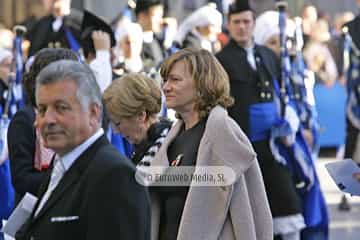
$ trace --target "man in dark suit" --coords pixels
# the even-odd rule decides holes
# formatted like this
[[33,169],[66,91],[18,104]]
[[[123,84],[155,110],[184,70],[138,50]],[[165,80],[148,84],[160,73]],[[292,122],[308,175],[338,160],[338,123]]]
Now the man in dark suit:
[[70,14],[71,0],[51,0],[49,1],[45,1],[44,6],[50,13],[37,21],[27,34],[26,37],[30,42],[29,56],[33,56],[36,52],[43,48],[69,48],[77,52],[80,47],[79,43],[80,39],[80,35],[79,31],[72,26],[66,26],[65,21],[66,16]]
[[104,134],[101,124],[102,107],[100,90],[92,72],[88,67],[75,61],[62,60],[49,65],[40,72],[36,84],[36,99],[38,110],[36,122],[41,131],[45,146],[51,149],[57,154],[53,163],[53,168],[41,190],[41,195],[29,219],[16,234],[16,239],[52,240],[111,239],[145,240],[150,239],[150,210],[148,194],[145,188],[135,181],[135,169],[131,162],[118,154],[116,149],[111,146]]
[[[279,79],[279,67],[276,55],[268,48],[254,44],[253,37],[253,33],[255,25],[255,14],[247,0],[238,0],[229,6],[228,21],[228,28],[230,36],[230,41],[216,56],[228,74],[230,79],[231,93],[235,100],[235,104],[229,109],[229,114],[240,126],[248,136],[257,154],[262,173],[269,202],[274,221],[274,228],[275,240],[282,240],[299,237],[300,229],[304,228],[304,221],[301,212],[301,203],[296,191],[295,186],[289,171],[284,165],[275,160],[269,145],[270,135],[271,130],[279,116],[278,110],[275,101],[275,89],[276,79]],[[293,225],[294,222],[298,223]]]
[[162,42],[161,37],[164,9],[163,0],[137,0],[136,5],[135,12],[137,23],[141,26],[144,33],[142,53],[142,59],[144,64],[147,71],[154,67],[156,68],[160,65],[163,60],[165,56],[165,49]]

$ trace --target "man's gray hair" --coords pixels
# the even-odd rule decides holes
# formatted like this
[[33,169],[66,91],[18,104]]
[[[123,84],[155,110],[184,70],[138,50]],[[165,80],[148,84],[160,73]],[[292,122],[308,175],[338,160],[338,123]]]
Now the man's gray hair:
[[40,71],[36,79],[36,96],[37,96],[39,87],[43,85],[56,83],[68,80],[74,81],[77,86],[77,97],[81,105],[83,110],[87,110],[91,104],[95,103],[99,106],[102,114],[103,108],[101,97],[101,92],[93,72],[87,65],[71,60],[60,60],[50,64]]

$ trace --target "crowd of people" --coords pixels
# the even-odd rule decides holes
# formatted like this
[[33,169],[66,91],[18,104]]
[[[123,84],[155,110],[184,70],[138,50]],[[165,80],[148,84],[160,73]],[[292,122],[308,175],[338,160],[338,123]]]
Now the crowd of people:
[[[336,16],[332,25],[329,15],[319,13],[314,5],[305,6],[301,16],[294,19],[287,16],[284,1],[278,1],[277,8],[257,14],[248,0],[224,1],[220,12],[216,6],[223,1],[214,1],[194,11],[178,24],[176,19],[165,17],[165,4],[160,0],[137,0],[135,6],[129,4],[112,26],[88,10],[71,10],[71,0],[43,1],[48,14],[40,19],[24,33],[0,28],[0,105],[2,116],[0,120],[0,226],[27,192],[38,199],[28,218],[16,232],[15,239],[77,239],[186,240],[190,239],[289,240],[327,240],[329,236],[329,220],[326,205],[315,169],[315,163],[319,150],[319,127],[312,94],[314,83],[330,87],[337,82],[347,87],[348,97],[346,112],[347,131],[345,158],[360,159],[360,57],[359,18],[348,12]],[[224,175],[230,182],[219,185],[217,181],[198,186],[193,179],[185,184],[177,179],[176,184],[159,184],[153,179],[169,179],[179,174],[197,175],[216,166],[216,176],[222,176],[221,167],[232,169]],[[151,180],[141,182],[138,175]]]

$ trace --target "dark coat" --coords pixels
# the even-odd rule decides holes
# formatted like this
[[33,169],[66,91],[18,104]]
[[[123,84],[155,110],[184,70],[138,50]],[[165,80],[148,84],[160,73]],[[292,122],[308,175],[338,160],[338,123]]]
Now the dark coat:
[[[70,45],[67,39],[65,34],[64,25],[60,28],[58,32],[54,32],[52,27],[52,23],[53,23],[55,19],[52,15],[48,15],[41,18],[37,22],[26,35],[26,37],[31,43],[29,51],[29,56],[32,56],[37,53],[40,49],[51,47],[55,47],[70,48]],[[77,41],[80,42],[80,34],[72,28],[70,26],[69,29]],[[60,46],[55,46],[57,44]]]
[[[248,62],[246,50],[239,46],[234,40],[230,40],[228,44],[216,55],[218,59],[229,75],[230,81],[231,94],[235,100],[235,104],[229,110],[229,114],[240,126],[250,139],[250,135],[249,109],[252,104],[267,102],[273,101],[273,96],[268,99],[261,97],[261,93],[265,91],[272,93],[274,92],[273,79],[279,79],[279,71],[280,69],[277,56],[269,49],[265,47],[257,45],[255,47],[255,55],[257,70],[253,70]],[[261,169],[270,206],[273,217],[278,217],[291,215],[301,213],[301,207],[300,200],[296,192],[295,186],[289,171],[285,166],[276,162],[271,152],[269,145],[269,139],[253,142],[252,143],[258,158],[259,164]],[[268,87],[264,90],[263,83],[268,82]]]
[[353,41],[357,47],[358,48],[360,48],[360,37],[358,33],[359,33],[360,29],[360,16],[358,16],[351,21],[345,24],[348,28],[349,34],[350,34]]
[[[249,120],[248,118],[249,106],[254,103],[261,102],[259,94],[258,82],[251,79],[251,72],[252,70],[247,60],[246,51],[237,44],[234,40],[230,40],[229,42],[216,56],[228,74],[230,79],[231,93],[235,100],[235,104],[229,109],[229,114],[237,122],[247,135],[249,135]],[[265,47],[256,45],[255,50],[257,54],[258,54],[264,64],[264,68],[261,74],[271,82],[272,79],[278,79],[279,73],[279,67],[276,55],[269,49]]]
[[[30,218],[16,234],[16,239],[23,240],[27,239],[42,240],[61,240],[82,239],[93,240],[101,239],[146,240],[150,239],[150,210],[149,197],[146,189],[135,181],[135,168],[128,159],[122,157],[103,135],[85,151],[80,156],[67,171],[43,207],[34,219],[33,213]],[[50,177],[49,173],[46,183],[41,187],[41,197],[45,193]],[[70,220],[56,221],[57,217],[71,217]],[[37,209],[38,202],[34,209]]]

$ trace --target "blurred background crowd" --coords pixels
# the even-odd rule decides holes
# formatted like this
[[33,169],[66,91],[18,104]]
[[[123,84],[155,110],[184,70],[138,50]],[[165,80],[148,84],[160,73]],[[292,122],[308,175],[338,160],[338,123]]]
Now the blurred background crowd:
[[[0,5],[0,49],[12,49],[14,34],[11,28],[16,24],[21,24],[27,27],[27,32],[23,46],[23,56],[25,60],[43,47],[70,47],[63,35],[60,20],[54,26],[54,30],[46,29],[56,16],[69,15],[64,22],[73,32],[74,38],[83,44],[91,39],[89,33],[81,32],[87,27],[81,26],[80,12],[86,8],[109,24],[114,33],[111,64],[115,74],[122,75],[124,71],[136,72],[145,71],[154,75],[161,61],[176,49],[191,46],[200,46],[214,53],[218,52],[227,42],[226,15],[232,0],[202,0],[162,1],[162,8],[152,8],[151,13],[147,15],[140,10],[135,8],[135,1],[121,1],[107,0],[105,5],[102,1],[92,0],[81,0],[65,1],[68,6],[56,14],[52,8],[53,0],[1,0]],[[320,143],[322,147],[341,154],[345,138],[345,116],[343,104],[346,98],[344,84],[342,27],[344,23],[351,21],[357,13],[358,9],[355,1],[351,0],[341,1],[323,1],[289,0],[287,10],[289,17],[301,16],[305,44],[303,48],[304,57],[310,70],[316,73],[316,83],[322,83],[314,85],[314,102],[316,99],[321,128]],[[258,1],[251,1],[257,16],[265,11],[275,9],[274,1]],[[85,43],[83,56],[87,56],[88,48],[94,44]],[[101,37],[97,37],[98,47],[102,48]],[[200,9],[209,3],[213,3],[213,7]],[[153,41],[152,32],[157,40]],[[38,22],[42,17],[42,25]],[[108,84],[110,80],[106,80],[104,84]],[[70,5],[73,10],[70,15]]]
[[[25,99],[17,99],[16,90],[9,82],[12,72],[28,74],[26,79],[34,78],[40,70],[35,67],[44,64],[38,59],[34,60],[34,56],[43,54],[46,60],[46,52],[40,52],[45,48],[70,48],[77,54],[77,60],[86,62],[94,72],[101,91],[112,98],[117,92],[105,92],[114,80],[128,73],[143,73],[160,83],[161,79],[159,68],[165,60],[181,49],[189,47],[206,50],[215,55],[228,71],[227,66],[221,55],[234,37],[236,30],[229,28],[229,20],[227,16],[232,0],[183,0],[179,1],[141,0],[134,1],[104,0],[0,0],[0,103],[3,111],[9,107],[6,103],[10,89],[17,103],[10,106],[9,114],[11,118],[23,104],[20,100],[32,105],[29,111],[33,124],[35,111],[33,82],[25,82]],[[348,129],[358,127],[347,114],[346,104],[352,92],[347,81],[349,70],[349,52],[346,46],[346,39],[349,29],[344,29],[345,24],[356,19],[360,5],[360,1],[348,0],[344,1],[328,0],[287,0],[286,41],[289,57],[284,55],[279,35],[283,29],[279,29],[279,13],[273,0],[265,1],[253,0],[251,9],[255,14],[255,27],[251,37],[257,45],[263,45],[274,51],[269,55],[283,59],[287,57],[296,64],[298,54],[302,56],[305,65],[296,69],[301,71],[306,89],[306,101],[311,111],[303,122],[309,125],[308,129],[302,133],[314,156],[330,156],[340,159],[347,157],[360,156],[355,151],[360,149],[360,140],[358,130]],[[132,146],[121,136],[114,134],[109,127],[108,136],[124,155],[132,157]],[[174,120],[176,114],[166,109],[162,100],[161,115]],[[10,159],[15,152],[10,150],[16,135],[8,135]],[[257,70],[258,58],[253,54],[252,59],[248,59],[250,66],[252,61],[255,66],[253,70]],[[345,198],[339,207],[345,211],[350,208]],[[38,167],[40,171],[49,166],[49,161],[44,160]],[[22,40],[20,48],[16,48],[16,40],[19,36]],[[358,79],[359,71],[352,71],[352,78]],[[12,29],[16,25],[26,26],[26,31],[20,28]],[[19,172],[12,173],[13,184]],[[139,157],[137,164],[148,164]],[[104,125],[108,126],[109,119],[104,118]],[[167,133],[170,123],[164,123]],[[355,43],[359,40],[356,36],[352,36]],[[345,146],[346,138],[352,143]],[[301,96],[295,95],[295,99],[300,101]],[[266,92],[261,98],[269,98]],[[354,114],[357,118],[360,114],[355,110]],[[350,54],[357,55],[356,49]],[[8,159],[0,160],[0,165]],[[327,226],[327,215],[324,219]],[[34,149],[31,156],[35,154]]]

